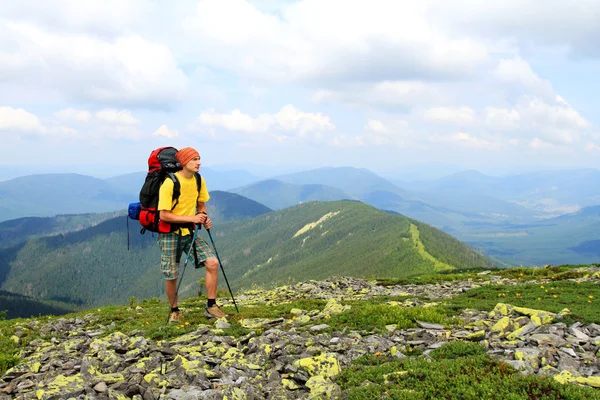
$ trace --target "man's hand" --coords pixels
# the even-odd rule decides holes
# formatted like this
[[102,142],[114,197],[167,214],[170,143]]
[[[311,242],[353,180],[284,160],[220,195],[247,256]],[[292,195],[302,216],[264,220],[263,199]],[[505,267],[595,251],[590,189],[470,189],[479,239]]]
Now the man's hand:
[[197,216],[194,217],[199,217],[195,223],[199,223],[204,225],[206,229],[210,229],[212,226],[212,222],[208,216],[205,212],[201,212],[195,215]]
[[208,218],[207,214],[203,213],[199,213],[192,217],[192,222],[195,224],[205,224],[205,223]]

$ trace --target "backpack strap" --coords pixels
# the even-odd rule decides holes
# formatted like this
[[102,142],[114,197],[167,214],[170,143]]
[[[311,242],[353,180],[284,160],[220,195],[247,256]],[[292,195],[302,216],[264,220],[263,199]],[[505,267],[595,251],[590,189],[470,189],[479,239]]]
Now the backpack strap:
[[167,175],[173,182],[174,186],[173,187],[173,192],[172,199],[175,200],[175,205],[174,203],[171,209],[172,210],[177,206],[179,197],[180,195],[180,186],[181,186],[179,181],[175,174],[171,172],[168,172]]
[[202,183],[202,179],[199,173],[195,172],[197,173],[194,173],[195,179],[196,177],[197,189],[198,192],[197,201],[196,200],[197,203],[200,196],[201,189]]

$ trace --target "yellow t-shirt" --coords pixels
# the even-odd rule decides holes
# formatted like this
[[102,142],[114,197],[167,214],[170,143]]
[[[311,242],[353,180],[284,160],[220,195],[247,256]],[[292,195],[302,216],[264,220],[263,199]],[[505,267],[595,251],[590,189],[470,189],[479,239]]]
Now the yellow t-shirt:
[[[200,195],[198,196],[197,184],[194,175],[190,178],[185,178],[178,172],[174,173],[180,183],[180,194],[177,205],[172,209],[175,202],[173,199],[173,192],[174,184],[173,180],[167,177],[161,186],[159,192],[158,210],[171,210],[175,215],[188,216],[192,216],[196,214],[197,210],[197,202],[207,202],[210,198],[209,193],[206,187],[204,179],[201,177],[201,186]],[[190,234],[189,228],[181,228],[181,235],[185,236]]]

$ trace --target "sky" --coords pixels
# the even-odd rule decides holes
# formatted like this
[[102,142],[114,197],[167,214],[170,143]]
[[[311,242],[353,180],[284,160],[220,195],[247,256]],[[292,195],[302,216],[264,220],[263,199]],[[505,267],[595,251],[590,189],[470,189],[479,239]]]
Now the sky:
[[219,169],[260,165],[274,172],[330,166],[351,166],[388,174],[437,168],[439,174],[467,168],[491,172],[600,167],[600,78],[600,1],[592,0],[557,1],[553,0],[456,0],[452,1],[346,0],[257,1],[235,0],[166,1],[154,0],[1,0],[0,17],[0,168],[25,171],[53,172],[66,169],[101,176],[145,170],[149,152],[160,146],[197,147],[204,166]]

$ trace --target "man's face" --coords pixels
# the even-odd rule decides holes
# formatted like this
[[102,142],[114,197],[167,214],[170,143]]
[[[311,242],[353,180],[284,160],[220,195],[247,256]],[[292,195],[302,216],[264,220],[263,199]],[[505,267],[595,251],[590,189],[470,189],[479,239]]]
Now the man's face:
[[186,169],[192,172],[198,172],[201,164],[200,157],[201,156],[199,156],[191,159],[185,166]]

